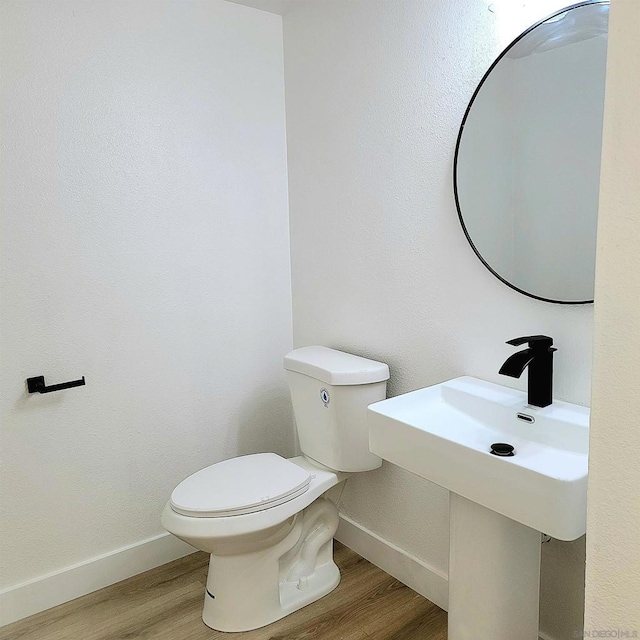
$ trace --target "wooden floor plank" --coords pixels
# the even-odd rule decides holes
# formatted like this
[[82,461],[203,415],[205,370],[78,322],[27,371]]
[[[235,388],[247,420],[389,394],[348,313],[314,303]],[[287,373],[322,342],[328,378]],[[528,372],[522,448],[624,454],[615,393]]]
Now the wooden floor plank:
[[209,556],[203,553],[194,554],[0,629],[0,640],[223,640],[356,640],[447,640],[446,613],[341,544],[335,543],[335,558],[342,575],[341,583],[330,595],[267,627],[249,632],[232,634],[213,631],[203,624],[201,617]]

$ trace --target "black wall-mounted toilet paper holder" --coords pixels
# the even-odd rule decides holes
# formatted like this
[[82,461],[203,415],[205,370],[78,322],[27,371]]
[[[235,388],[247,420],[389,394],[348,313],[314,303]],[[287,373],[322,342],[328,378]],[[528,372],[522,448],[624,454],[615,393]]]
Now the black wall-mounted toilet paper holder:
[[79,380],[72,381],[46,386],[44,376],[37,376],[26,379],[27,385],[28,393],[47,393],[85,385],[85,378],[84,376]]

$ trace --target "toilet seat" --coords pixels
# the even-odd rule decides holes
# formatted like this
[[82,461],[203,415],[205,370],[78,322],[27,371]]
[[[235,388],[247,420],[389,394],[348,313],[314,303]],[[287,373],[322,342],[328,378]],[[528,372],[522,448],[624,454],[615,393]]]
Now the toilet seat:
[[308,490],[313,475],[307,470],[274,453],[264,453],[238,457],[214,464],[191,475],[178,485],[172,493],[170,503],[171,509],[180,514],[193,517],[215,518],[247,514],[268,509],[287,502],[303,494]]
[[[301,455],[287,460],[310,474],[311,479],[306,492],[279,505],[246,514],[223,517],[198,517],[193,514],[185,515],[177,512],[169,500],[166,505],[162,515],[162,522],[166,529],[178,537],[188,541],[198,540],[199,545],[206,540],[215,540],[217,544],[248,536],[254,536],[256,532],[264,531],[284,523],[310,505],[330,488],[347,479],[348,474],[329,470],[320,466]],[[211,550],[202,548],[211,554]]]

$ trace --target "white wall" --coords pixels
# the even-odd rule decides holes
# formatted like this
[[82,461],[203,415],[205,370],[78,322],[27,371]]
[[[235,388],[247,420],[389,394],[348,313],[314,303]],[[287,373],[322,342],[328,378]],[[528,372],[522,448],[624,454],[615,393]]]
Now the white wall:
[[640,458],[638,372],[640,361],[640,333],[638,327],[638,302],[640,298],[640,232],[639,215],[640,186],[638,175],[640,164],[640,130],[638,119],[640,60],[637,27],[640,22],[640,4],[633,0],[615,0],[611,5],[599,217],[594,338],[594,360],[588,503],[587,579],[585,629],[596,632],[628,632],[627,638],[640,636]]
[[[1,586],[8,587],[161,533],[160,512],[173,487],[188,474],[223,458],[264,449],[292,454],[292,418],[281,358],[291,347],[291,313],[281,17],[219,1],[107,0],[95,2],[3,1],[0,39],[2,67],[2,237],[0,410],[2,429]],[[86,375],[84,388],[40,396],[26,395],[24,379],[42,373],[50,384]]]
[[[505,15],[488,12],[485,2],[438,0],[367,0],[333,1],[295,0],[284,15],[285,57],[295,345],[324,344],[387,361],[391,369],[390,393],[394,395],[465,374],[524,389],[527,380],[516,381],[497,375],[500,365],[512,351],[503,341],[527,333],[548,333],[556,340],[555,390],[557,398],[588,405],[590,388],[592,308],[551,305],[526,298],[506,287],[484,269],[468,245],[458,223],[452,195],[452,159],[458,127],[474,87],[495,56],[526,25],[518,16],[507,24]],[[349,479],[341,507],[347,516],[440,571],[446,572],[448,551],[448,494],[443,490],[385,463],[381,470]],[[584,568],[584,539],[571,544],[555,542],[543,547],[542,628],[559,639],[572,638],[582,623],[582,572]]]

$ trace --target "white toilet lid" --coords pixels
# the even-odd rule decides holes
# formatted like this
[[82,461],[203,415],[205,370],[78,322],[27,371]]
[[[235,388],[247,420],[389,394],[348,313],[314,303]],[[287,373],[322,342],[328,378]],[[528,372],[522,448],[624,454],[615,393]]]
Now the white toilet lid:
[[270,508],[291,500],[307,491],[312,476],[308,471],[276,454],[270,453],[262,453],[233,458],[212,465],[193,474],[180,483],[173,492],[171,498],[171,507],[176,512],[194,517],[219,517],[246,514]]

